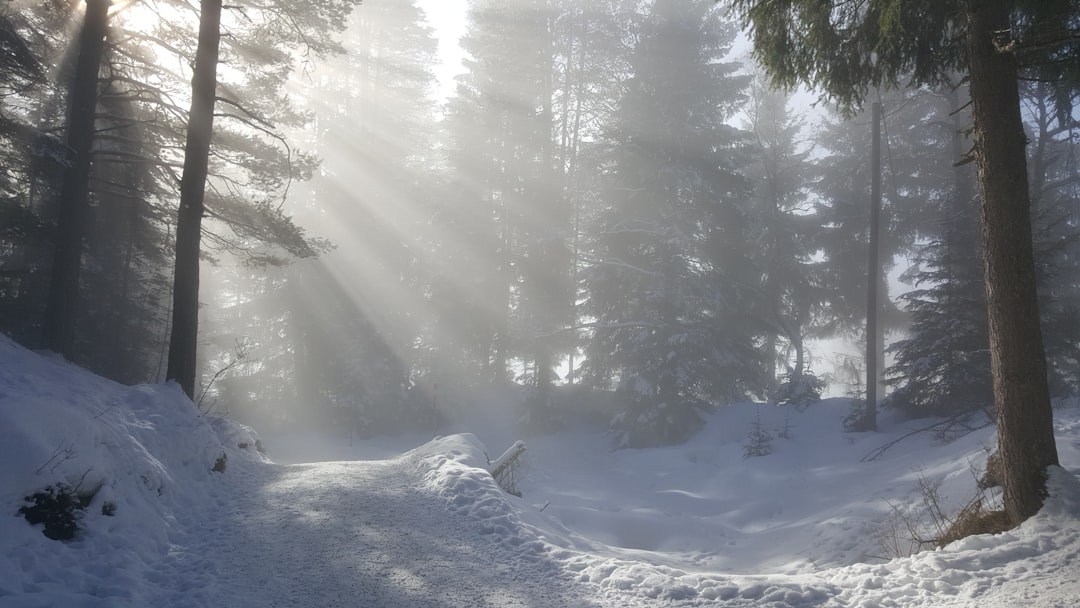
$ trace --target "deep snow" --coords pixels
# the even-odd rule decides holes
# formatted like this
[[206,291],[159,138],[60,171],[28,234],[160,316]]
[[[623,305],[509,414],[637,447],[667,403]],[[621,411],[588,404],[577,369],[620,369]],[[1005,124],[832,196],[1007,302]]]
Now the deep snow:
[[[481,403],[437,438],[414,436],[354,442],[288,435],[263,437],[273,463],[255,451],[255,432],[234,423],[201,415],[175,386],[120,387],[57,359],[33,354],[0,337],[0,510],[0,606],[230,606],[464,607],[469,606],[972,606],[1080,607],[1080,409],[1058,409],[1056,427],[1063,468],[1053,472],[1049,502],[1039,515],[1005,535],[973,537],[910,557],[887,560],[875,535],[895,505],[916,514],[918,476],[940,482],[948,508],[958,508],[975,490],[971,467],[981,465],[994,430],[984,429],[942,446],[925,433],[911,437],[871,462],[859,458],[926,422],[900,422],[884,417],[880,433],[846,434],[839,430],[847,405],[841,400],[824,401],[802,413],[769,406],[735,406],[712,414],[704,431],[685,445],[661,449],[612,451],[599,431],[576,431],[524,438],[528,446],[517,482],[524,498],[509,497],[486,472],[489,461],[516,440],[503,404]],[[51,541],[16,513],[27,494],[58,482],[100,489],[83,518],[84,529],[73,542]],[[772,455],[743,459],[743,440],[758,412],[770,431],[789,427],[790,439],[774,437]],[[223,474],[209,471],[222,453],[227,456]],[[106,502],[116,506],[112,516],[101,513]]]

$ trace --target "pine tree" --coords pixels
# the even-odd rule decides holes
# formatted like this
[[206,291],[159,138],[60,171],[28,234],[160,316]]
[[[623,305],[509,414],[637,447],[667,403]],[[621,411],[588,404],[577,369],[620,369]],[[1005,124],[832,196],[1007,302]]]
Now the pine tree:
[[[252,269],[223,260],[216,265],[208,290],[213,303],[204,310],[207,361],[223,359],[231,352],[234,335],[251,340],[253,357],[260,365],[226,381],[222,386],[243,409],[242,416],[267,415],[294,424],[330,429],[362,423],[370,430],[392,431],[418,424],[430,429],[430,415],[414,416],[412,409],[414,385],[426,381],[427,318],[423,299],[432,267],[439,258],[431,222],[440,191],[432,179],[436,117],[432,87],[437,42],[416,2],[373,0],[352,14],[343,41],[346,52],[330,57],[298,76],[304,84],[303,92],[292,99],[311,116],[302,133],[290,134],[290,141],[324,158],[314,179],[294,186],[296,224],[320,224],[320,234],[337,246],[317,259],[298,260],[282,268]],[[282,403],[303,404],[304,408],[280,407]]]
[[0,15],[0,331],[24,344],[39,345],[41,340],[41,310],[44,306],[47,287],[42,278],[47,275],[50,235],[39,196],[44,187],[39,176],[47,167],[53,175],[60,175],[59,160],[64,157],[63,141],[37,128],[33,107],[26,99],[53,99],[57,94],[48,85],[42,59],[48,55],[48,49],[38,42],[50,24],[35,23],[33,14],[2,11]]
[[604,140],[606,173],[601,208],[592,230],[591,263],[584,276],[587,295],[584,313],[596,320],[586,351],[586,370],[594,384],[616,381],[626,409],[612,422],[619,448],[679,443],[701,427],[701,412],[717,401],[734,399],[762,388],[760,353],[754,346],[755,328],[747,320],[758,279],[744,255],[746,185],[738,174],[744,134],[725,124],[745,88],[745,79],[732,75],[738,66],[718,61],[730,47],[735,29],[722,22],[713,3],[660,0],[651,7],[632,57],[633,74]]
[[442,328],[439,343],[451,352],[460,352],[473,368],[468,374],[497,384],[506,381],[511,358],[531,358],[537,387],[544,393],[550,384],[555,349],[549,337],[568,324],[570,258],[567,245],[570,216],[566,200],[558,186],[561,180],[554,153],[554,41],[555,7],[546,0],[510,4],[499,0],[478,0],[470,4],[469,23],[462,45],[472,58],[465,61],[466,73],[459,77],[457,92],[448,105],[448,166],[453,176],[443,226],[461,242],[450,243],[443,257],[443,270],[435,281]]
[[972,167],[960,162],[966,149],[962,131],[969,118],[963,111],[963,89],[948,87],[937,93],[924,92],[921,97],[931,102],[926,108],[931,112],[921,124],[940,125],[937,132],[918,138],[917,143],[926,153],[916,160],[926,168],[917,173],[934,175],[934,167],[949,167],[951,172],[932,182],[938,186],[923,184],[922,197],[938,207],[937,212],[929,211],[926,216],[937,218],[919,231],[927,242],[916,250],[913,266],[902,275],[916,287],[900,297],[912,319],[907,337],[889,347],[896,360],[887,371],[889,384],[897,388],[888,401],[912,414],[956,414],[989,407],[993,400],[988,346],[986,309],[981,252],[978,236],[978,208]]
[[[208,214],[228,225],[254,263],[282,263],[281,257],[272,252],[257,256],[248,245],[251,240],[276,243],[289,254],[301,257],[316,255],[316,248],[281,210],[281,205],[272,202],[293,177],[309,177],[313,161],[294,157],[287,145],[279,148],[274,132],[274,119],[290,120],[290,105],[275,105],[294,60],[284,47],[297,40],[313,54],[324,54],[338,49],[329,36],[341,29],[352,4],[348,2],[311,3],[303,11],[277,6],[258,7],[259,21],[249,11],[242,14],[244,36],[232,35],[221,45],[221,26],[232,24],[232,16],[223,23],[223,6],[215,0],[204,0],[200,13],[200,24],[192,78],[191,109],[187,115],[184,171],[180,181],[180,205],[176,233],[176,266],[174,276],[172,319],[167,378],[177,380],[188,395],[193,397],[197,366],[199,270],[203,214]],[[222,157],[228,165],[230,157],[220,152],[210,156],[211,139],[223,150],[262,160],[261,164],[248,168],[250,181],[241,186],[229,172],[213,170]],[[232,82],[218,83],[217,72],[219,61],[227,65],[253,60],[278,68]],[[216,114],[231,128],[214,127]],[[210,178],[223,184],[221,188],[206,187]],[[260,191],[269,195],[261,200],[251,200]]]
[[73,352],[75,336],[75,319],[79,294],[79,277],[81,269],[83,244],[90,201],[88,187],[98,94],[98,79],[108,23],[108,0],[89,0],[78,39],[77,62],[69,99],[69,111],[66,126],[67,155],[61,193],[50,285],[44,323],[44,341],[47,347],[70,358]]
[[184,169],[181,181],[180,210],[177,226],[173,314],[166,380],[176,380],[190,399],[195,397],[196,362],[199,308],[199,277],[201,226],[205,210],[204,200],[216,98],[222,0],[201,0],[200,8],[199,43],[193,68],[192,97],[184,159]]
[[[818,282],[822,274],[821,265],[815,258],[817,245],[812,238],[818,230],[819,219],[813,212],[810,198],[813,167],[809,160],[811,150],[804,140],[804,123],[789,110],[790,95],[770,88],[763,75],[754,75],[745,115],[745,128],[751,133],[754,157],[744,173],[754,184],[750,241],[754,243],[754,258],[764,275],[762,321],[765,328],[765,352],[770,395],[780,403],[795,401],[805,406],[821,388],[819,380],[809,373],[805,340],[815,320],[823,314],[822,297],[825,288]],[[785,365],[783,385],[778,384],[777,362]]]
[[158,379],[157,363],[161,342],[166,334],[172,246],[168,239],[166,209],[158,201],[163,194],[149,164],[144,160],[160,156],[160,149],[146,133],[143,126],[148,118],[129,85],[111,77],[116,73],[115,57],[108,45],[103,62],[104,81],[98,104],[98,124],[90,185],[94,203],[88,216],[84,266],[81,283],[85,296],[78,312],[74,360],[99,374],[121,382],[134,384]]
[[1031,229],[1030,202],[1018,86],[1021,70],[1071,75],[1077,84],[1075,61],[1080,49],[1068,31],[1080,10],[1071,0],[990,0],[982,2],[944,1],[902,3],[875,1],[858,10],[833,12],[833,5],[806,0],[787,0],[780,4],[758,0],[735,0],[734,5],[753,27],[755,52],[775,77],[785,83],[803,82],[820,86],[826,94],[852,107],[863,100],[871,86],[893,83],[910,74],[915,83],[943,82],[954,69],[966,72],[969,78],[976,162],[981,203],[991,356],[1000,453],[1003,462],[1005,512],[1014,525],[1037,513],[1045,498],[1047,468],[1058,463],[1039,320]]
[[772,453],[772,444],[773,436],[764,426],[761,420],[760,411],[760,406],[755,413],[755,417],[748,432],[743,445],[743,456],[745,460],[754,457],[766,456]]
[[1080,224],[1077,214],[1080,191],[1076,188],[1080,169],[1075,152],[1076,125],[1061,115],[1056,101],[1062,88],[1051,83],[1037,81],[1024,84],[1021,90],[1026,108],[1025,122],[1031,143],[1029,147],[1029,160],[1040,317],[1042,325],[1048,366],[1049,388],[1053,396],[1062,398],[1076,395],[1080,389],[1080,326],[1075,323],[1075,311],[1080,303],[1080,281],[1076,261],[1080,252]]
[[[941,202],[940,219],[923,233],[929,240],[915,259],[916,265],[905,274],[918,288],[902,296],[913,319],[908,337],[890,347],[897,360],[889,372],[896,391],[889,401],[913,414],[955,414],[991,408],[993,401],[985,295],[982,285],[982,265],[977,230],[978,201],[974,198],[973,176],[968,165],[953,165],[955,180]],[[1045,333],[1051,393],[1063,397],[1075,391],[1074,363],[1077,359],[1075,328],[1066,312],[1076,296],[1074,275],[1069,270],[1077,239],[1076,226],[1068,218],[1074,195],[1069,190],[1069,174],[1064,162],[1068,151],[1060,138],[1070,127],[1057,124],[1050,87],[1045,84],[1024,86],[1027,126],[1031,134],[1030,161],[1034,215],[1034,233],[1039,289],[1040,316]],[[960,133],[964,119],[960,111],[964,101],[948,90],[938,97],[951,100],[935,121],[946,126],[952,116],[952,142],[935,144],[949,149],[953,158],[960,158],[964,150]]]

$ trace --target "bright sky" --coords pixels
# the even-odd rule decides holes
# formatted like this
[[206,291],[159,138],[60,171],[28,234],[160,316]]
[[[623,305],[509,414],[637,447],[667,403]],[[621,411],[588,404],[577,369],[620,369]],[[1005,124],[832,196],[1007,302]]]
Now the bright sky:
[[419,6],[424,9],[428,16],[429,22],[436,31],[436,35],[439,39],[439,52],[442,63],[436,74],[439,79],[443,95],[448,94],[453,85],[453,79],[461,70],[461,60],[463,53],[458,45],[458,41],[464,33],[467,0],[419,0]]

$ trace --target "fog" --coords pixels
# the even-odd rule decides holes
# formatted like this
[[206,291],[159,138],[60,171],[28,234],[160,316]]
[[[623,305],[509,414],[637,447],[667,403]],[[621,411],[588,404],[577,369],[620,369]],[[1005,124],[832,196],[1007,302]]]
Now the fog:
[[[882,178],[876,346],[880,405],[913,416],[981,411],[992,403],[978,214],[966,81],[957,74],[936,87],[891,87],[867,92],[883,106],[882,153],[874,163],[869,106],[842,112],[815,90],[778,91],[751,58],[747,37],[722,4],[706,0],[367,0],[358,6],[332,2],[306,15],[226,10],[217,124],[203,240],[197,400],[201,409],[265,428],[316,430],[359,437],[436,428],[480,403],[504,407],[517,427],[533,433],[578,424],[610,429],[615,448],[685,442],[713,409],[745,401],[806,405],[823,396],[851,396],[856,410],[865,394],[872,174]],[[107,71],[115,76],[98,125],[116,137],[99,144],[92,187],[95,229],[89,234],[82,290],[88,302],[74,360],[121,382],[161,382],[169,326],[176,186],[181,159],[176,108],[188,103],[193,11],[163,0],[114,7]],[[1045,83],[1024,82],[1021,88],[1028,145],[1040,294],[1053,395],[1074,396],[1080,382],[1080,332],[1070,313],[1080,302],[1075,264],[1080,194],[1073,122],[1056,109],[1059,92]],[[47,258],[32,221],[24,220],[6,239],[0,300],[9,319],[4,331],[33,346]],[[5,112],[46,125],[59,122],[70,52],[58,35],[40,43],[52,53],[52,102],[38,104],[8,83]],[[5,196],[26,196],[28,213],[50,216],[41,162],[5,143]],[[154,158],[154,169],[139,174],[110,156]],[[153,95],[133,86],[130,64],[138,66]],[[129,211],[140,236],[117,235]],[[119,258],[130,272],[119,279],[108,268]],[[106,304],[102,293],[125,295],[124,306]],[[45,32],[47,10],[26,21]],[[108,354],[94,349],[109,336],[115,346]]]
[[[292,79],[290,94],[309,119],[288,137],[321,162],[311,179],[290,185],[287,208],[296,223],[331,246],[316,259],[296,260],[280,268],[249,269],[225,260],[209,269],[203,315],[206,403],[255,424],[321,428],[363,436],[431,427],[432,408],[448,419],[477,402],[499,401],[534,432],[571,424],[610,424],[616,447],[678,443],[696,431],[708,409],[746,400],[803,403],[824,395],[863,395],[872,124],[867,110],[843,115],[812,93],[775,90],[752,60],[734,22],[712,2],[630,1],[418,3],[370,0],[355,10],[343,38],[345,53],[308,65]],[[973,170],[957,163],[971,146],[965,88],[958,77],[952,87],[882,90],[872,95],[884,105],[883,198],[880,256],[879,360],[886,403],[916,415],[987,406],[990,400]],[[1048,88],[1032,86],[1024,92],[1039,202],[1043,268],[1065,282],[1045,285],[1048,309],[1072,301],[1075,273],[1062,274],[1076,231],[1075,158],[1069,129],[1059,127],[1047,104]],[[1075,326],[1068,322],[1054,370],[1061,396],[1075,390]]]

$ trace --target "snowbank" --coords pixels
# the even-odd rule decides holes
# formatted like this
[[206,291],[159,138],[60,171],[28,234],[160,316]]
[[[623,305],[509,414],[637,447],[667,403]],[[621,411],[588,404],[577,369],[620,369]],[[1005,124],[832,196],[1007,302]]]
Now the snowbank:
[[[525,498],[508,496],[488,473],[490,452],[477,434],[463,433],[437,438],[392,459],[283,466],[263,460],[252,429],[203,416],[175,385],[122,387],[56,359],[34,355],[0,337],[0,511],[0,606],[261,607],[279,601],[290,605],[602,607],[690,606],[983,607],[1080,607],[1080,585],[1075,570],[1080,551],[1080,409],[1059,410],[1055,421],[1062,467],[1051,471],[1049,499],[1041,513],[1007,534],[972,537],[909,557],[887,559],[872,536],[876,525],[897,506],[917,505],[919,475],[939,482],[946,509],[958,508],[974,491],[972,469],[993,442],[993,429],[981,429],[945,446],[918,434],[868,462],[861,457],[923,424],[882,418],[880,433],[844,434],[839,429],[847,403],[829,400],[803,411],[748,404],[711,414],[704,430],[684,445],[659,449],[610,451],[602,433],[580,430],[530,438],[518,482]],[[52,541],[15,513],[28,495],[59,483],[93,493],[74,541]],[[744,442],[750,425],[758,419],[773,437],[769,455],[744,460]],[[375,441],[371,452],[385,458],[388,443]],[[224,455],[225,473],[211,471]],[[510,444],[499,434],[497,449]],[[348,445],[349,455],[365,447]]]
[[[763,412],[763,417],[774,432],[791,425],[789,439],[777,438],[773,454],[744,463],[740,450],[748,423],[761,414],[753,407],[717,414],[704,433],[685,445],[671,448],[609,452],[590,434],[530,439],[530,468],[522,481],[527,501],[504,494],[486,472],[489,450],[471,433],[437,439],[408,453],[428,490],[442,497],[451,516],[468,519],[517,559],[554,561],[565,577],[596,589],[604,605],[695,605],[702,603],[736,606],[1015,606],[1020,600],[1031,606],[1080,606],[1080,584],[1070,569],[1080,554],[1080,482],[1064,468],[1052,471],[1050,497],[1042,512],[1011,533],[970,537],[942,549],[891,560],[883,559],[872,528],[891,511],[889,504],[916,504],[918,475],[940,480],[946,509],[958,508],[975,490],[971,467],[993,440],[992,428],[976,432],[944,446],[923,435],[909,439],[873,462],[859,462],[859,457],[924,423],[889,422],[883,433],[839,436],[839,420],[844,413],[836,402],[792,417],[777,407]],[[1066,411],[1057,428],[1075,428],[1076,411]],[[1066,445],[1080,445],[1075,436],[1066,436]]]
[[[210,500],[210,492],[222,482],[221,475],[210,471],[224,454],[227,468],[262,459],[255,448],[257,437],[252,430],[228,421],[203,417],[176,385],[126,387],[98,377],[58,358],[34,355],[0,335],[0,459],[4,471],[0,483],[0,605],[9,597],[32,592],[34,605],[85,605],[89,596],[104,607],[118,601],[135,604],[156,584],[146,577],[153,565],[167,555],[175,539],[176,521]],[[93,497],[81,515],[81,530],[71,542],[53,541],[43,535],[41,526],[31,526],[17,513],[28,495],[62,484]]]

